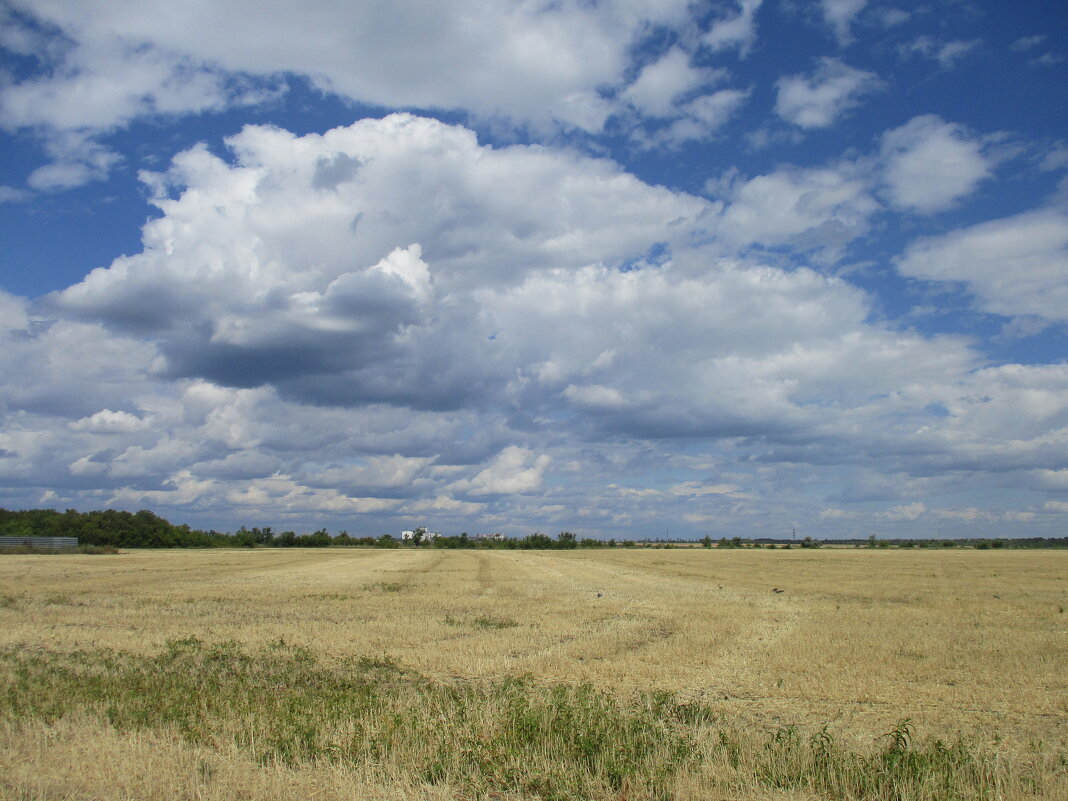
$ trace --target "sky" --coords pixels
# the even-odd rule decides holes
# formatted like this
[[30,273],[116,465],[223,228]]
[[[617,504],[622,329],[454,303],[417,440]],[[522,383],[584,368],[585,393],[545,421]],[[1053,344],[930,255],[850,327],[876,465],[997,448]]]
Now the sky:
[[968,0],[393,0],[163,2],[154,0],[0,0],[0,507],[151,510],[175,522],[228,531],[241,525],[379,535],[422,525],[443,533],[570,531],[593,538],[1065,536],[1068,504],[1068,7],[1060,0],[999,3]]

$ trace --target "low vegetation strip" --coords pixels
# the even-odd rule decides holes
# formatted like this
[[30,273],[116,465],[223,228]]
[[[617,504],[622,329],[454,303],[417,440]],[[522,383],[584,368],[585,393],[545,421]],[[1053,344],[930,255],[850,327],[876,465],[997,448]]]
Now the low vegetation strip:
[[735,730],[712,707],[665,692],[635,693],[624,697],[587,685],[542,685],[526,677],[494,681],[436,681],[387,659],[325,659],[281,640],[256,651],[188,638],[170,641],[164,651],[149,657],[116,651],[0,651],[0,714],[8,725],[50,725],[70,715],[94,714],[103,729],[167,731],[190,743],[224,753],[239,752],[266,767],[342,766],[385,784],[436,785],[464,798],[595,799],[663,799],[791,790],[829,799],[1052,799],[1056,772],[1065,770],[1045,757],[1030,761],[991,754],[967,743],[918,739],[907,720],[892,727],[863,752],[839,744],[827,727],[808,734],[790,726],[770,733]]
[[[651,547],[666,549],[698,545],[722,549],[761,548],[766,549],[819,548],[823,543],[807,535],[801,541],[761,538],[756,540],[722,536],[717,542],[707,535],[698,541],[680,540],[635,541],[578,537],[574,532],[562,531],[554,538],[542,533],[534,533],[521,537],[510,537],[499,534],[470,537],[466,532],[456,535],[424,535],[425,529],[416,529],[412,538],[398,539],[387,533],[370,536],[350,536],[346,530],[332,536],[325,528],[311,533],[299,534],[293,531],[276,532],[270,527],[241,527],[233,533],[193,529],[186,525],[176,525],[146,509],[133,513],[111,509],[82,512],[71,509],[61,513],[53,509],[11,510],[0,508],[0,541],[5,538],[22,541],[32,538],[75,537],[82,545],[103,548],[247,548],[268,547],[293,548],[362,547],[366,548],[431,547],[437,549],[530,550],[556,550]],[[1028,538],[943,540],[939,538],[877,540],[873,534],[866,540],[833,540],[835,545],[874,548],[945,548],[966,547],[979,549],[1068,548],[1068,538]],[[0,553],[13,552],[0,542]]]

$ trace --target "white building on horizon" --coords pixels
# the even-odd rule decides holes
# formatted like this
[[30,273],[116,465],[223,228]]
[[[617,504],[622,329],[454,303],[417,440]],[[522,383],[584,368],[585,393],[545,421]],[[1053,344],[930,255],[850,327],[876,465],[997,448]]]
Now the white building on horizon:
[[[422,536],[422,541],[429,541],[439,537],[438,533],[429,531],[424,529]],[[413,540],[415,537],[415,530],[405,530],[401,532],[401,537],[402,541],[407,540]]]

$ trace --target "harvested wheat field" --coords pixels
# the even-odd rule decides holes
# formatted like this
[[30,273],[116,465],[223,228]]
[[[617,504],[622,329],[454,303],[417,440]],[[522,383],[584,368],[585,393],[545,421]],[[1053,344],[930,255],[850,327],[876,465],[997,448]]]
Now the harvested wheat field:
[[1068,552],[988,551],[626,549],[558,551],[267,549],[129,552],[111,556],[15,555],[0,558],[0,797],[16,799],[913,799],[1064,799],[1068,790]]

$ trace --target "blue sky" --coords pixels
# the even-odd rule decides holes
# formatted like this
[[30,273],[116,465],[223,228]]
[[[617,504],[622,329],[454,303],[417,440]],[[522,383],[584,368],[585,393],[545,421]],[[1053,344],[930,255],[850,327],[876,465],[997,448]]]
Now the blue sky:
[[179,523],[383,533],[422,524],[447,533],[575,530],[586,536],[899,536],[1063,536],[1068,512],[1068,12],[1062,2],[812,0],[376,3],[324,0],[312,12],[291,2],[0,1],[0,326],[0,506],[152,509]]

